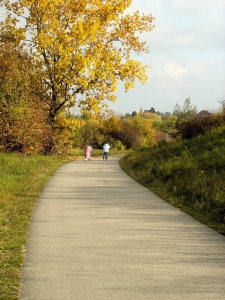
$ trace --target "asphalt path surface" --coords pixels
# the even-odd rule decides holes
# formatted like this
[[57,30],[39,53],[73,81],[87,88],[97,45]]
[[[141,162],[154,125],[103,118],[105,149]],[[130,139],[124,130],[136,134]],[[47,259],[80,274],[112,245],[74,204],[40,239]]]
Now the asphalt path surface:
[[121,170],[118,161],[118,157],[109,156],[109,160],[105,161],[99,158],[92,161],[85,162],[81,160],[68,163],[61,167],[50,179],[43,190],[37,202],[32,219],[28,242],[26,248],[25,264],[22,269],[21,288],[19,299],[24,300],[128,300],[151,299],[155,300],[196,299],[210,299],[214,300],[225,299],[225,237],[201,224],[178,209],[173,207],[133,180]]

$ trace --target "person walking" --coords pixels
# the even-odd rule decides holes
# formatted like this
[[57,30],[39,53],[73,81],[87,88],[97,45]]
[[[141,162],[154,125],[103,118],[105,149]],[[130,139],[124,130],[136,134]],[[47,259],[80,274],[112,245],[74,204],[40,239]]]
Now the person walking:
[[91,160],[92,154],[92,147],[88,145],[88,147],[87,145],[84,151],[85,153],[85,157],[84,161]]
[[108,143],[105,143],[103,146],[103,159],[108,160],[108,153],[110,149],[110,147]]

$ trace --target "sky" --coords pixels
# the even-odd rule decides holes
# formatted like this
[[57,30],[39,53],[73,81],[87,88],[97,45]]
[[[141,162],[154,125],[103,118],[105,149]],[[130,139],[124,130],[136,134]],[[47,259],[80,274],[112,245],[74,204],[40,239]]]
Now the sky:
[[123,85],[119,83],[119,87],[116,93],[117,97],[116,103],[108,103],[110,109],[114,111],[116,115],[142,110],[150,110],[152,106],[156,111],[163,112],[173,112],[176,104],[182,107],[186,99],[190,97],[191,104],[196,107],[198,112],[202,110],[218,110],[221,106],[220,101],[225,98],[225,0],[133,0],[132,5],[128,8],[127,13],[132,13],[138,9],[140,13],[151,14],[156,18],[153,23],[155,27],[152,32],[141,35],[141,41],[146,41],[150,51],[146,54],[132,57],[151,67],[148,71],[148,80],[143,86],[137,81],[134,88],[125,93]]
[[125,93],[122,85],[120,83],[117,93],[117,102],[108,104],[110,108],[117,114],[133,113],[133,111],[148,110],[152,107],[157,111],[162,112],[173,112],[175,105],[183,106],[185,100],[189,97],[192,105],[196,107],[198,112],[202,110],[218,110],[221,106],[220,101],[225,98],[225,0],[133,0],[132,4],[127,12],[129,13],[138,10],[142,13],[151,14],[156,18],[153,23],[155,27],[152,32],[141,35],[141,40],[146,41],[150,51],[146,54],[142,54],[134,58],[140,60],[144,65],[148,65],[152,68],[148,72],[148,81],[143,86],[137,81],[134,88]]

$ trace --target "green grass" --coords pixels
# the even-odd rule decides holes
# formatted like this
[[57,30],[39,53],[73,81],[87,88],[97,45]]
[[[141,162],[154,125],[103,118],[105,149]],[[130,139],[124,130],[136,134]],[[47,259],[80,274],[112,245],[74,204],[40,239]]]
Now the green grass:
[[[24,251],[33,210],[41,190],[51,175],[63,164],[69,161],[84,157],[84,151],[81,149],[73,149],[67,157],[34,155],[32,156],[24,156],[17,154],[0,154],[0,299],[17,299],[20,286],[20,277],[21,267],[24,262]],[[109,155],[129,153],[127,151],[111,150]],[[102,150],[93,149],[93,156],[102,156]]]
[[23,258],[24,247],[26,243],[28,230],[30,223],[32,211],[41,190],[47,180],[57,169],[61,165],[66,162],[64,158],[57,156],[24,156],[13,154],[0,154],[0,299],[17,299],[20,281],[20,271],[23,264],[24,256]]
[[[225,127],[221,127],[205,136],[182,142],[161,143],[161,147],[144,148],[137,151],[126,151],[110,150],[110,155],[129,154],[120,161],[122,168],[136,180],[146,186],[165,200],[180,208],[221,233],[225,234],[225,148]],[[24,259],[23,254],[33,209],[41,190],[51,175],[63,164],[70,160],[84,157],[84,151],[79,149],[73,149],[68,157],[50,156],[24,156],[13,154],[0,154],[0,300],[17,299],[20,285],[20,274]],[[93,156],[102,156],[102,149],[93,150]]]
[[212,130],[203,136],[199,136],[192,139],[183,141],[163,142],[159,146],[151,148],[144,148],[134,152],[123,158],[120,162],[121,166],[129,175],[165,200],[194,217],[202,223],[206,224],[220,233],[225,235],[225,139],[225,126]]

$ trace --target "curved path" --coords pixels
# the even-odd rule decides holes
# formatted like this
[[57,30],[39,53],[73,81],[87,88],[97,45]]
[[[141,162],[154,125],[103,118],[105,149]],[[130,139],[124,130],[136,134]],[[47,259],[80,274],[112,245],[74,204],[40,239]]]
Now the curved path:
[[220,235],[168,204],[126,175],[119,166],[118,158],[110,156],[108,161],[104,161],[99,158],[93,161],[76,161],[65,164],[52,176],[43,190],[37,203],[32,220],[24,266],[22,272],[22,286],[20,294],[20,300],[128,300],[151,299],[155,300],[208,299],[216,300],[225,298],[225,237]]

